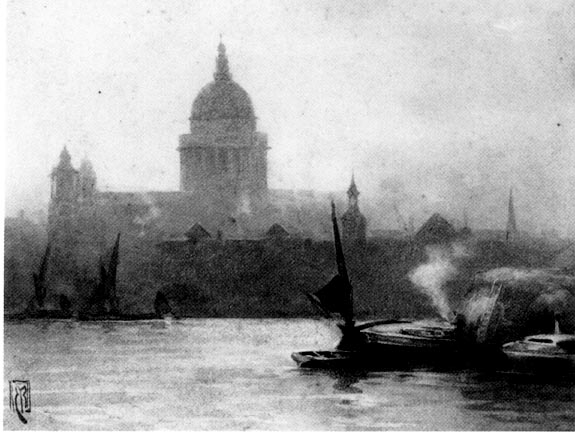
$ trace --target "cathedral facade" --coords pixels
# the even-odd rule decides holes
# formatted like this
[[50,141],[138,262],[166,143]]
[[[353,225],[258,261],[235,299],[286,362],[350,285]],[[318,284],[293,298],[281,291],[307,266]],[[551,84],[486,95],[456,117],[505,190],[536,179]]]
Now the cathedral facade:
[[[329,213],[329,200],[334,199],[339,208],[343,209],[343,193],[268,189],[267,164],[268,140],[265,134],[257,130],[257,120],[249,94],[232,77],[225,47],[221,42],[218,47],[214,80],[203,87],[192,103],[189,133],[179,136],[180,176],[180,191],[166,192],[100,192],[96,186],[96,174],[89,161],[83,161],[78,171],[73,167],[70,154],[65,148],[51,176],[51,198],[49,212],[49,235],[53,239],[64,236],[70,238],[79,233],[87,245],[104,244],[118,232],[123,232],[123,239],[151,239],[155,241],[182,236],[197,224],[214,238],[229,239],[263,239],[271,227],[278,226],[292,237],[323,239],[331,239],[332,235]],[[357,205],[358,190],[352,181],[353,196],[349,196],[350,204],[344,223],[344,235],[365,237],[365,221]]]

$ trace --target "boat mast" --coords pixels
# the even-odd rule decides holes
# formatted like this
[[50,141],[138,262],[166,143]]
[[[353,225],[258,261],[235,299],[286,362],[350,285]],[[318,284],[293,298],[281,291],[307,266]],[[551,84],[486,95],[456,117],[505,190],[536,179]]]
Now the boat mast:
[[120,233],[118,233],[116,241],[111,255],[107,273],[107,280],[108,284],[107,288],[107,292],[113,313],[118,313],[118,302],[116,293],[117,268],[119,261],[119,253]]
[[344,323],[345,327],[354,328],[353,294],[353,290],[348,276],[338,225],[334,201],[332,199],[331,206],[331,213],[334,235],[334,241],[338,273],[344,283],[348,293],[348,304],[346,308],[347,309],[344,314]]

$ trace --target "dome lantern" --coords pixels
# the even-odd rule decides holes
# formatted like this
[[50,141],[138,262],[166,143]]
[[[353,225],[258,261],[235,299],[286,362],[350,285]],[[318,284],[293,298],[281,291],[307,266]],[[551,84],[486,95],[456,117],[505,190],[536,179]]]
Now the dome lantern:
[[216,60],[216,71],[214,74],[214,80],[219,81],[230,81],[232,78],[231,74],[229,70],[229,64],[226,53],[225,45],[220,41],[218,48],[218,56]]

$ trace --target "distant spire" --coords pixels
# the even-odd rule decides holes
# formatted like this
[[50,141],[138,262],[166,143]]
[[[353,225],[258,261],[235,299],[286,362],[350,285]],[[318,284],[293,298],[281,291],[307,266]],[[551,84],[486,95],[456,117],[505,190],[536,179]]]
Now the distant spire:
[[53,169],[52,174],[53,176],[57,172],[71,171],[75,171],[71,163],[71,157],[69,152],[68,151],[66,146],[64,146],[64,147],[60,154],[59,158],[59,162],[57,166]]
[[217,81],[228,81],[232,79],[231,72],[230,74],[228,59],[226,54],[226,50],[225,46],[222,41],[222,36],[220,33],[220,42],[218,46],[218,56],[216,60],[216,71],[214,74],[214,79]]
[[355,183],[354,174],[352,171],[352,176],[350,185],[348,189],[347,194],[349,199],[355,198],[357,200],[358,197],[360,193],[359,192]]
[[64,146],[64,147],[60,154],[60,160],[59,165],[62,166],[70,166],[71,164],[71,157],[68,151],[66,146]]
[[506,240],[510,240],[511,236],[517,235],[517,227],[514,208],[513,197],[513,191],[511,187],[510,189],[509,199],[508,206],[508,216],[506,232]]

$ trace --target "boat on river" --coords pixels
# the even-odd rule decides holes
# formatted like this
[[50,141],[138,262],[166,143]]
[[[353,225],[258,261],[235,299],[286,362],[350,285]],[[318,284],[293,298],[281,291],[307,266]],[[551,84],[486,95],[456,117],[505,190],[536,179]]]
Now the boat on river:
[[38,271],[33,273],[32,277],[34,289],[34,294],[29,301],[26,310],[20,313],[5,315],[5,319],[12,320],[41,319],[68,319],[72,318],[71,302],[65,294],[61,294],[54,296],[49,300],[48,266],[51,253],[51,246],[48,244],[43,255]]
[[365,358],[357,351],[331,350],[319,350],[315,351],[304,351],[291,353],[291,356],[298,366],[302,368],[340,369],[349,369],[364,366]]
[[560,373],[575,373],[575,335],[567,334],[556,334],[542,334],[529,336],[521,340],[507,343],[503,345],[502,350],[508,361],[508,365],[511,370],[519,372],[551,374]]
[[348,366],[360,366],[380,368],[417,365],[448,366],[458,362],[463,345],[456,324],[446,321],[424,320],[387,319],[358,323],[354,322],[353,289],[348,276],[338,226],[334,203],[332,201],[332,219],[336,257],[338,272],[326,286],[313,294],[305,294],[326,318],[335,320],[342,333],[342,337],[336,349],[329,351],[305,351],[293,353],[292,358],[300,367],[317,368],[328,368]]
[[166,297],[162,292],[158,292],[154,304],[154,313],[127,314],[122,312],[119,307],[119,303],[116,291],[117,283],[117,271],[119,263],[120,233],[118,233],[107,267],[101,260],[100,265],[100,279],[89,302],[89,306],[85,310],[80,312],[78,319],[82,321],[134,321],[164,319],[172,319],[174,316],[172,310]]

